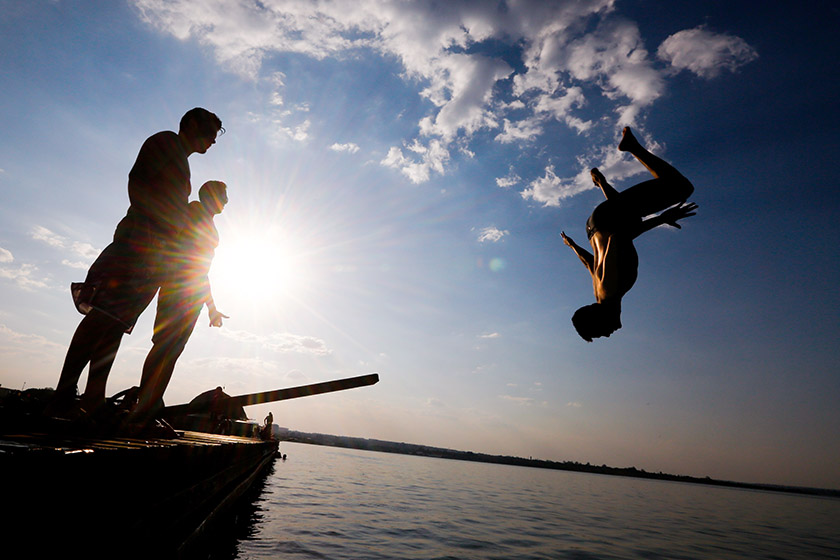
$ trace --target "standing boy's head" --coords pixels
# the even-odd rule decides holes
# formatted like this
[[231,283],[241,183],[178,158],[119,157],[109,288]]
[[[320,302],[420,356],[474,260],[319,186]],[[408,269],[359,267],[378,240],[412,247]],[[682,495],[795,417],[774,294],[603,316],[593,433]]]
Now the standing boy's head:
[[186,112],[181,119],[179,127],[179,135],[187,142],[189,150],[199,153],[205,153],[215,142],[216,138],[220,132],[224,133],[221,120],[214,113],[199,107],[197,107]]
[[208,181],[200,187],[198,195],[200,203],[212,214],[220,214],[228,201],[226,183],[219,181]]

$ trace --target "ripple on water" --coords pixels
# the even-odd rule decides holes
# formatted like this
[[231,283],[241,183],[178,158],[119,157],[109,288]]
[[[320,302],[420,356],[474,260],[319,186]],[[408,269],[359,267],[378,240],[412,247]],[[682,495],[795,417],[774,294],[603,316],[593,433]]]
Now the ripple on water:
[[566,559],[577,560],[652,559],[689,560],[759,558],[840,558],[840,541],[836,536],[836,520],[840,518],[840,500],[616,477],[385,454],[296,444],[283,444],[289,460],[277,464],[259,506],[260,518],[250,535],[239,543],[238,559],[286,558],[348,560],[512,559],[523,560]]

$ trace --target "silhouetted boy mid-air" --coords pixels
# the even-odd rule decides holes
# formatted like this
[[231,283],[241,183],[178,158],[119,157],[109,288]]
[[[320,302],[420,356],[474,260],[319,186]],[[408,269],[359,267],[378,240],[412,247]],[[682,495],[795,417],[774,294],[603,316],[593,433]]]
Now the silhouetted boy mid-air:
[[610,185],[597,168],[591,171],[593,181],[602,191],[607,200],[596,207],[586,223],[587,235],[594,254],[590,254],[562,232],[563,240],[577,255],[591,275],[596,303],[578,309],[573,316],[572,321],[579,335],[588,342],[597,337],[607,337],[620,328],[621,299],[634,285],[638,272],[638,255],[633,244],[635,238],[655,227],[666,224],[679,228],[678,220],[695,215],[697,204],[685,202],[693,192],[694,186],[668,163],[646,150],[626,127],[623,131],[623,137],[618,146],[618,150],[628,152],[647,168],[655,178],[618,192]]
[[208,181],[199,189],[199,201],[190,202],[188,222],[177,238],[174,250],[164,257],[166,271],[158,298],[152,346],[144,364],[137,405],[127,420],[131,423],[142,424],[153,419],[154,414],[162,407],[162,397],[172,376],[176,362],[183,351],[193,331],[202,308],[206,303],[211,327],[222,327],[222,318],[228,318],[216,309],[212,295],[208,274],[219,241],[219,237],[213,218],[222,211],[228,201],[225,183],[218,181]]
[[160,284],[160,257],[184,225],[191,188],[188,158],[193,153],[205,153],[215,142],[217,135],[223,130],[220,119],[214,114],[202,108],[196,108],[187,112],[181,119],[178,133],[167,131],[156,133],[145,141],[129,174],[128,189],[130,204],[126,215],[117,226],[112,243],[105,248],[90,268],[84,283],[73,285],[72,294],[77,307],[85,316],[78,326],[71,341],[57,386],[54,400],[47,412],[60,415],[70,412],[74,406],[77,383],[86,365],[90,364],[87,386],[82,398],[81,408],[90,414],[104,403],[107,379],[124,332],[130,332],[139,316],[152,300]]

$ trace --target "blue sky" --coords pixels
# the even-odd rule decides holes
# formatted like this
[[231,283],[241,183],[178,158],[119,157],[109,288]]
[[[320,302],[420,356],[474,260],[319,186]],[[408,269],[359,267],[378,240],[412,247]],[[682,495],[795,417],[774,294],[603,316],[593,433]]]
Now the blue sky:
[[[173,130],[184,111],[199,105],[218,113],[227,131],[207,153],[190,157],[194,192],[210,178],[228,182],[230,203],[217,222],[222,239],[211,276],[218,307],[231,317],[222,329],[209,329],[203,315],[164,398],[177,404],[218,385],[238,394],[379,371],[378,386],[248,409],[259,420],[271,409],[278,424],[297,429],[736,480],[839,488],[840,368],[837,274],[840,268],[834,162],[837,152],[837,29],[840,13],[830,2],[799,2],[796,10],[773,3],[612,1],[534,2],[173,2],[138,0],[124,2],[0,1],[0,202],[0,384],[11,388],[54,386],[70,338],[80,318],[69,298],[69,282],[80,281],[127,208],[126,176],[144,139],[160,130]],[[640,278],[623,303],[623,330],[589,345],[576,336],[569,318],[576,308],[594,301],[587,273],[559,238],[561,230],[583,243],[585,219],[602,198],[587,174],[596,165],[620,190],[647,178],[641,166],[614,149],[624,124],[693,181],[699,212],[679,230],[659,228],[639,239]],[[150,307],[124,342],[109,381],[109,394],[138,383],[155,313]]]

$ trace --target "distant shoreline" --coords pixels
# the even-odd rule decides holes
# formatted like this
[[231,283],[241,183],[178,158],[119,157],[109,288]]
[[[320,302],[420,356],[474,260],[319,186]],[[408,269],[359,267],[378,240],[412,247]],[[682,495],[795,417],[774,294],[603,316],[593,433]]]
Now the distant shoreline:
[[840,498],[840,490],[738,482],[663,473],[653,473],[632,467],[620,468],[603,465],[599,466],[569,461],[563,462],[461,451],[415,444],[354,437],[301,432],[282,428],[274,433],[281,441],[391,453],[478,462],[589,473],[719,486],[725,487]]

